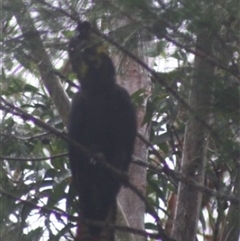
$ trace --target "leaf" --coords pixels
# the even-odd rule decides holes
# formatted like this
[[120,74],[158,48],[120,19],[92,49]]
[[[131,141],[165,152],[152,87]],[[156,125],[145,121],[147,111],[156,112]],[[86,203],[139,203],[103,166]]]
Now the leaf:
[[68,179],[65,179],[60,182],[55,184],[53,187],[52,191],[48,199],[46,206],[49,208],[54,208],[61,200],[66,198],[66,194],[65,190],[68,185]]
[[25,92],[31,92],[36,93],[39,89],[38,88],[34,86],[29,84],[25,84],[23,90]]
[[73,31],[65,30],[61,32],[66,38],[71,39],[74,35],[75,32]]

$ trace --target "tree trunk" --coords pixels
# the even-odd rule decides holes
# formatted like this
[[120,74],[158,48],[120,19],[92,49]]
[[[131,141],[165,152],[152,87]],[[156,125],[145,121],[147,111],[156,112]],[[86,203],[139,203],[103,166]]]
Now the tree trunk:
[[[182,174],[191,178],[200,184],[204,184],[205,172],[205,167],[207,156],[206,156],[208,141],[208,132],[195,117],[193,113],[191,113],[185,129],[184,146],[181,170]],[[179,241],[195,241],[196,239],[197,226],[202,198],[202,193],[196,189],[182,183],[179,183],[177,204],[174,223],[172,233],[172,237]],[[211,108],[212,96],[211,98],[214,72],[214,67],[208,63],[205,59],[195,56],[194,68],[195,68],[189,95],[189,105],[201,119],[207,123],[210,121]],[[213,41],[208,31],[199,31],[197,38],[196,51],[204,50],[205,55],[211,55],[211,52]]]
[[54,73],[52,65],[49,57],[44,47],[39,33],[35,27],[32,19],[30,15],[29,11],[22,0],[16,0],[14,6],[12,9],[17,20],[17,22],[23,34],[25,43],[28,48],[33,59],[38,68],[40,75],[45,87],[53,101],[65,125],[67,125],[68,116],[70,107],[70,102],[65,91],[64,90],[59,80]]
[[[123,187],[120,192],[118,198],[120,205],[124,215],[125,216],[130,227],[144,230],[144,222],[145,206],[143,202],[130,189]],[[125,74],[119,77],[119,84],[126,88],[130,94],[141,88],[145,89],[149,88],[149,80],[147,76],[137,63],[135,63],[132,59],[126,58],[124,66],[122,66]],[[131,164],[129,172],[130,181],[140,190],[145,194],[146,186],[146,174],[147,172],[145,167],[142,167],[135,164]],[[137,114],[138,132],[145,136],[148,135],[146,126],[141,126],[141,124],[145,114],[145,106],[140,106],[142,107],[138,108],[136,114]],[[147,149],[145,144],[143,144],[137,137],[135,147],[135,155],[142,160],[146,160],[147,156]],[[124,240],[129,241],[136,240],[143,241],[147,239],[143,237],[137,236],[135,238],[131,237],[131,240],[125,234],[125,238],[119,239],[122,241]],[[118,224],[122,224],[122,222],[118,220]],[[124,236],[119,233],[119,235]]]

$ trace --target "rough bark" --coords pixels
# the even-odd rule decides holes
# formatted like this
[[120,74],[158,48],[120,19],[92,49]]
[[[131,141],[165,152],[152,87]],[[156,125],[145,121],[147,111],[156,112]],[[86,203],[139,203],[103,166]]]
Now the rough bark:
[[67,124],[68,116],[70,108],[70,102],[65,91],[64,90],[59,80],[54,73],[53,70],[52,64],[42,42],[39,32],[35,29],[34,23],[26,6],[22,0],[16,0],[14,4],[11,9],[12,9],[15,16],[18,24],[22,32],[24,37],[24,41],[29,51],[37,66],[42,80],[60,115],[65,125]]
[[[181,169],[182,173],[200,184],[204,184],[207,145],[208,141],[208,132],[194,116],[193,114],[189,115],[189,119],[185,128],[184,146]],[[177,205],[172,233],[172,237],[179,241],[195,241],[198,221],[202,198],[202,193],[191,187],[182,183],[179,183]],[[192,79],[191,87],[189,97],[189,104],[198,116],[208,124],[210,120],[211,109],[211,96],[214,71],[214,67],[202,58],[196,56],[194,63],[194,75]],[[204,54],[211,55],[212,39],[208,31],[200,31],[197,36],[196,51],[204,50]]]
[[[127,221],[130,227],[140,229],[144,229],[144,222],[145,206],[143,202],[129,189],[123,187],[119,194],[118,199],[124,215],[127,219]],[[125,74],[119,78],[119,83],[126,88],[129,92],[131,94],[140,88],[148,89],[149,85],[149,80],[143,70],[132,60],[127,58],[124,65],[122,66]],[[130,181],[140,190],[145,194],[146,186],[146,169],[147,168],[132,164],[130,167],[129,173]],[[147,157],[147,149],[145,145],[138,138],[136,141],[134,155],[145,161]],[[137,109],[137,114],[138,130],[142,135],[147,136],[147,131],[146,126],[141,126],[142,121],[145,113],[145,107],[143,106]],[[147,240],[143,237],[137,236],[135,238],[130,240],[135,240],[142,241]],[[128,239],[120,239],[125,240],[131,241]]]

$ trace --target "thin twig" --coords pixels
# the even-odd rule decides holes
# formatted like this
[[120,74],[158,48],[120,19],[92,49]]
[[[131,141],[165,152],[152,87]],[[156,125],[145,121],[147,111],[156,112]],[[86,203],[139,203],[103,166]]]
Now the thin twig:
[[182,182],[190,187],[193,187],[197,189],[205,194],[219,198],[226,201],[230,201],[232,203],[236,205],[239,205],[240,203],[240,199],[236,197],[231,195],[218,192],[199,184],[194,180],[186,176],[179,172],[172,170],[165,166],[161,168],[159,168],[154,165],[147,163],[144,161],[137,159],[138,160],[133,160],[132,163],[147,167],[157,173],[164,173],[169,176],[173,178],[178,181]]
[[143,194],[128,180],[128,175],[127,177],[126,173],[121,172],[106,162],[103,156],[95,153],[90,152],[89,150],[77,142],[69,138],[67,134],[63,133],[38,119],[24,111],[10,103],[5,100],[3,99],[5,98],[0,97],[0,99],[6,106],[1,105],[0,103],[0,108],[6,111],[8,111],[14,114],[15,115],[19,116],[23,119],[29,121],[31,121],[36,125],[42,128],[51,132],[69,143],[83,152],[90,157],[89,158],[89,159],[93,159],[97,161],[114,174],[121,182],[132,190],[145,204],[149,209],[151,214],[155,219],[158,224],[159,228],[159,232],[164,233],[161,229],[160,218],[159,218],[157,213],[151,205]]
[[51,159],[51,160],[54,159],[62,157],[64,157],[68,156],[68,153],[61,153],[59,154],[54,155],[47,157],[40,157],[26,158],[20,157],[22,158],[17,157],[1,156],[0,155],[0,160],[16,161],[34,161],[32,162],[39,161],[45,161]]
[[6,191],[2,188],[0,186],[0,194],[1,194],[9,198],[17,201],[18,202],[22,203],[39,210],[39,212],[51,214],[54,214],[59,221],[60,217],[64,217],[71,221],[75,222],[79,221],[79,219],[84,223],[91,225],[110,228],[116,230],[133,233],[140,236],[147,237],[155,239],[159,239],[160,238],[164,241],[177,241],[169,237],[164,234],[158,233],[149,233],[143,230],[132,228],[125,226],[121,226],[107,223],[103,222],[100,222],[92,220],[82,219],[79,217],[73,216],[63,211],[57,211],[49,208],[45,206],[40,206],[30,201],[26,200],[24,200]]

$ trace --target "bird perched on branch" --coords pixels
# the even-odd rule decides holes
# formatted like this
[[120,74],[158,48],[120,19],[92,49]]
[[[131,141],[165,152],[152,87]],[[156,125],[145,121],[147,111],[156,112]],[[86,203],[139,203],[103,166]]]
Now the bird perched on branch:
[[[131,102],[129,95],[125,89],[116,84],[115,72],[115,68],[111,59],[101,40],[92,30],[90,23],[85,21],[78,24],[77,29],[77,35],[70,40],[68,49],[70,62],[72,66],[72,70],[76,74],[81,86],[80,90],[73,99],[70,113],[68,129],[70,137],[74,140],[79,143],[93,154],[101,154],[106,162],[116,169],[122,172],[127,172],[133,151],[136,134],[136,120],[134,108]],[[69,153],[70,165],[74,182],[79,198],[79,212],[80,220],[75,241],[114,241],[114,231],[103,224],[105,223],[114,224],[116,212],[116,198],[123,181],[103,164],[93,159],[92,155],[89,155],[77,148],[73,145],[69,143]],[[104,225],[94,225],[94,221],[100,222]],[[83,222],[87,220],[90,222]]]

